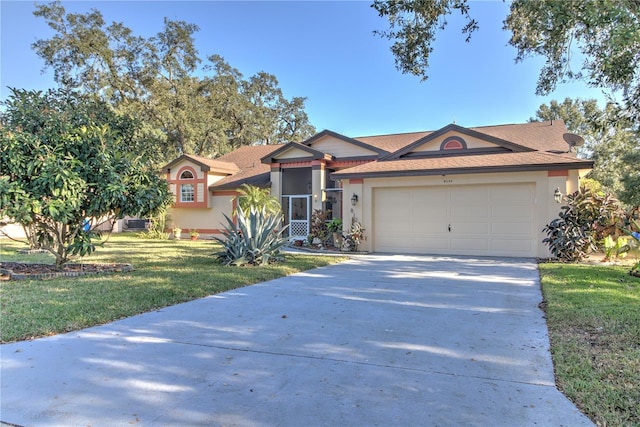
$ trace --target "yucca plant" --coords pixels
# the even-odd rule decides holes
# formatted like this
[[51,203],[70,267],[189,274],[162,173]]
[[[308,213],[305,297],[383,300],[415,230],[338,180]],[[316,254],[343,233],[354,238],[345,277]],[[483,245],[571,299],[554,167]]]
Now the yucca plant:
[[225,214],[227,225],[222,233],[224,238],[214,238],[223,245],[223,250],[215,254],[220,262],[226,265],[261,265],[280,260],[280,248],[287,243],[287,239],[282,236],[287,227],[279,228],[282,219],[281,215],[269,214],[264,206],[261,210],[251,208],[248,216],[241,210],[237,210],[237,224]]

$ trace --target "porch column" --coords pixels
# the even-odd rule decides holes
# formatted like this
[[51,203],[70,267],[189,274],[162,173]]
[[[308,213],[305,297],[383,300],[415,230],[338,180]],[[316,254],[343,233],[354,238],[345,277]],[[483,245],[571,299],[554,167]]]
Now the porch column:
[[326,180],[325,173],[325,162],[319,161],[313,161],[312,164],[312,206],[312,214],[315,209],[322,210],[323,194],[322,189]]
[[280,201],[282,194],[282,177],[281,168],[279,163],[272,163],[271,166],[270,178],[271,184],[271,195],[275,197]]

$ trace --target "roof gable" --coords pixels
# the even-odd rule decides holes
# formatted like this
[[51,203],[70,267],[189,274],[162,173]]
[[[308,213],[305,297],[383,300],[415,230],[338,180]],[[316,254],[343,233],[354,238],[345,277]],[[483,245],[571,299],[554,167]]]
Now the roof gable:
[[390,152],[370,144],[327,130],[324,130],[303,142],[303,144],[312,147],[317,150],[328,153],[339,159],[368,157],[375,158],[380,156],[389,154]]
[[201,171],[211,173],[234,174],[239,170],[236,164],[229,162],[204,158],[199,156],[187,154],[182,155],[166,165],[162,168],[162,172],[166,173],[168,172],[177,165],[183,162],[188,162],[200,168]]
[[525,146],[471,129],[465,128],[454,124],[450,124],[415,141],[383,158],[382,160],[393,160],[408,157],[439,156],[464,155],[487,153],[512,152],[523,152],[534,151],[533,149]]
[[261,159],[262,163],[286,162],[299,161],[308,161],[322,159],[331,160],[332,156],[299,143],[292,142],[285,145],[266,156]]

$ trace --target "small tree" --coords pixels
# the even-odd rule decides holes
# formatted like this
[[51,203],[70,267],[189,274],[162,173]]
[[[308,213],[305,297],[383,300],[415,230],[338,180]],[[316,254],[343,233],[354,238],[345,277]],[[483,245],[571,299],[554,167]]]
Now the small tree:
[[545,226],[543,230],[548,236],[542,241],[547,245],[554,256],[564,261],[578,261],[584,258],[609,236],[617,238],[621,235],[627,219],[626,214],[616,199],[611,194],[594,192],[591,188],[581,187],[578,191],[565,197],[566,204],[562,207],[558,217]]
[[138,123],[129,117],[118,115],[102,102],[69,91],[51,90],[46,93],[13,89],[5,104],[6,110],[2,115],[0,125],[0,216],[9,218],[33,230],[38,243],[55,256],[55,263],[59,268],[74,255],[84,256],[95,250],[94,240],[100,237],[99,226],[106,221],[112,222],[125,216],[144,216],[152,214],[171,203],[172,197],[167,184],[144,160],[144,152],[136,156],[123,152],[122,147],[130,144],[137,136]]
[[240,191],[239,189],[240,195],[238,198],[238,204],[237,211],[241,210],[245,215],[249,215],[252,208],[258,210],[265,209],[265,213],[269,215],[280,215],[282,212],[281,205],[277,198],[271,195],[269,188],[262,188],[246,184],[242,184]]

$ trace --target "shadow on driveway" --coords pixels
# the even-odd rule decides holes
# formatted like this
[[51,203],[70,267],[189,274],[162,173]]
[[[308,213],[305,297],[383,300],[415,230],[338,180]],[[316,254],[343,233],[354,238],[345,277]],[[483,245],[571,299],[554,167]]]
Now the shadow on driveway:
[[366,255],[341,263],[186,303],[82,331],[30,341],[2,345],[1,421],[21,425],[90,425],[94,427],[120,425],[286,426],[491,425],[593,425],[555,387],[545,319],[538,307],[541,299],[536,262],[528,260],[414,256]]

